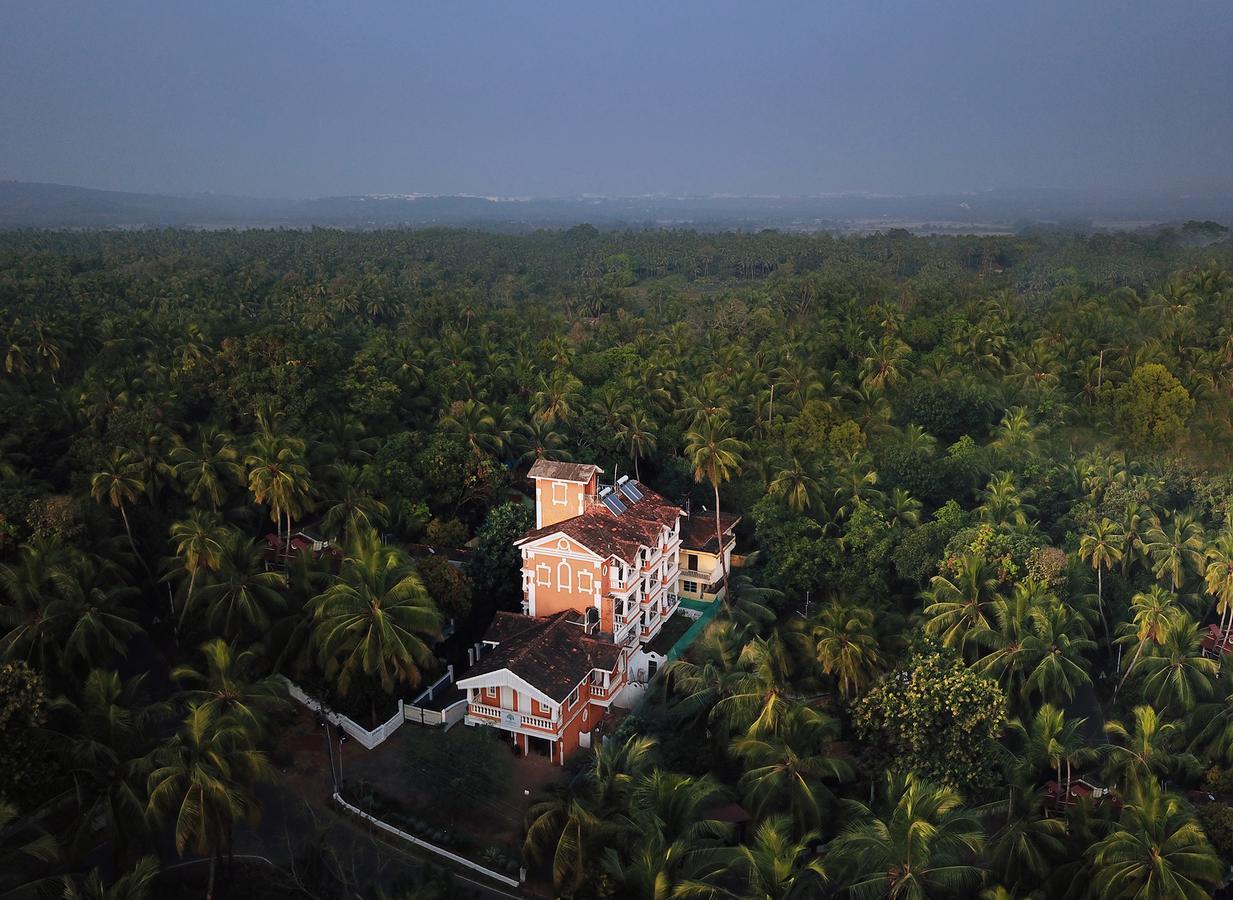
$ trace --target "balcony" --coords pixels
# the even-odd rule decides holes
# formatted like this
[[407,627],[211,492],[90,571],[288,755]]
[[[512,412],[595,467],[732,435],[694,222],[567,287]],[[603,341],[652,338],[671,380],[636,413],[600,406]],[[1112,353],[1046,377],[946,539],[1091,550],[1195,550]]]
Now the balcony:
[[473,702],[468,704],[467,713],[469,718],[493,724],[505,729],[523,730],[524,729],[555,734],[558,730],[557,724],[550,718],[529,715],[516,711]]
[[619,677],[610,682],[608,686],[593,684],[590,685],[590,700],[607,705],[615,695],[625,686],[625,678]]

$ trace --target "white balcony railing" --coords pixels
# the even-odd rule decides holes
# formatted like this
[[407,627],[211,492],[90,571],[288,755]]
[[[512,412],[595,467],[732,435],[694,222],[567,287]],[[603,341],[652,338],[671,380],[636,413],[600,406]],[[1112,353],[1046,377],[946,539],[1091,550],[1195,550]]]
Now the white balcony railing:
[[495,720],[500,725],[508,727],[528,727],[544,731],[557,732],[557,724],[550,718],[524,714],[517,711],[471,702],[468,706],[468,712],[472,715]]

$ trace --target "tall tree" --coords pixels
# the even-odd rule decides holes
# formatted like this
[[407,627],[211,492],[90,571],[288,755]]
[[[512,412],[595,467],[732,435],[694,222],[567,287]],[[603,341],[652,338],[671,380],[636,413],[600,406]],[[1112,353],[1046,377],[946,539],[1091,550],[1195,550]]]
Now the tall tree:
[[173,523],[171,527],[171,538],[174,545],[175,556],[189,577],[184,604],[185,608],[191,606],[198,576],[202,570],[217,571],[221,565],[225,541],[228,533],[214,514],[198,509],[191,509],[185,519]]
[[1210,889],[1219,881],[1224,869],[1193,815],[1179,798],[1163,792],[1152,781],[1138,801],[1124,807],[1116,827],[1102,840],[1092,846],[1089,851],[1095,870],[1093,884],[1095,895],[1103,900],[1134,897],[1138,900],[1199,900],[1211,896]]
[[887,897],[898,900],[959,895],[974,888],[981,879],[980,858],[985,846],[985,834],[976,816],[963,806],[958,792],[931,784],[912,775],[888,778],[885,787],[886,808],[876,812],[863,804],[850,800],[850,824],[833,844],[828,857],[843,874],[849,895],[855,898]]
[[146,563],[137,549],[127,514],[127,508],[145,492],[145,482],[142,477],[142,465],[140,459],[133,452],[117,448],[112,454],[106,466],[91,477],[91,494],[96,501],[108,503],[119,511],[134,555],[145,567]]
[[173,740],[155,752],[153,769],[148,778],[148,812],[173,825],[174,848],[182,857],[187,850],[211,860],[206,899],[212,899],[216,866],[222,854],[230,848],[234,825],[239,819],[254,822],[260,817],[261,806],[253,791],[256,784],[271,777],[271,770],[264,754],[253,748],[245,731],[236,723],[222,721],[208,706],[192,705],[182,727]]
[[405,553],[396,547],[384,545],[374,531],[359,531],[351,543],[337,579],[314,602],[316,626],[313,638],[328,677],[336,677],[340,693],[346,695],[356,674],[376,676],[386,692],[393,692],[396,682],[414,687],[420,683],[422,669],[434,659],[428,639],[440,636],[441,618]]
[[1081,559],[1088,561],[1096,573],[1097,581],[1097,601],[1106,636],[1106,642],[1111,652],[1112,639],[1109,633],[1109,623],[1103,606],[1103,570],[1110,569],[1122,559],[1124,534],[1119,526],[1107,518],[1102,518],[1099,522],[1094,524],[1090,530],[1081,536],[1078,551]]
[[733,436],[731,422],[725,414],[709,417],[700,417],[686,436],[686,455],[694,471],[695,482],[709,481],[714,491],[716,533],[722,572],[725,583],[728,577],[727,559],[724,548],[720,515],[719,486],[739,473],[743,453],[748,449],[747,445]]

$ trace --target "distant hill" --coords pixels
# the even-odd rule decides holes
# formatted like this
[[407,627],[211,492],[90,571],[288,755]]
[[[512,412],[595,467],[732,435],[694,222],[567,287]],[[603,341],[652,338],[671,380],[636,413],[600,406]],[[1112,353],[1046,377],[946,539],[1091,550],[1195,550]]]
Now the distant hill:
[[503,230],[568,227],[585,222],[601,227],[683,227],[703,230],[772,228],[794,231],[873,231],[899,227],[919,232],[996,234],[1030,226],[1090,229],[1133,229],[1168,222],[1210,220],[1233,225],[1233,194],[1128,197],[1090,192],[1046,191],[989,191],[960,194],[906,196],[851,194],[817,197],[678,197],[501,199],[467,196],[405,195],[365,195],[286,200],[210,195],[179,196],[109,191],[54,184],[0,181],[0,228],[112,228],[173,226],[198,228],[303,227],[319,226],[353,228],[455,226]]

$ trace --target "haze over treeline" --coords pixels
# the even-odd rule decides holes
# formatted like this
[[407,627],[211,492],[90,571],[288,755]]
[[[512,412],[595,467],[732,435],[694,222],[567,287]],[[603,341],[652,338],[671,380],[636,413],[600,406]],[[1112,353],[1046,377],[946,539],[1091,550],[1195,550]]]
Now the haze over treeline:
[[152,193],[216,192],[249,196],[299,198],[384,192],[510,196],[774,194],[801,196],[857,191],[917,194],[1015,188],[1097,189],[1134,194],[1228,194],[1233,188],[1232,70],[1227,57],[1233,9],[1226,3],[989,5],[973,3],[839,4],[624,4],[603,9],[565,4],[379,5],[220,4],[8,4],[0,21],[0,178]]

